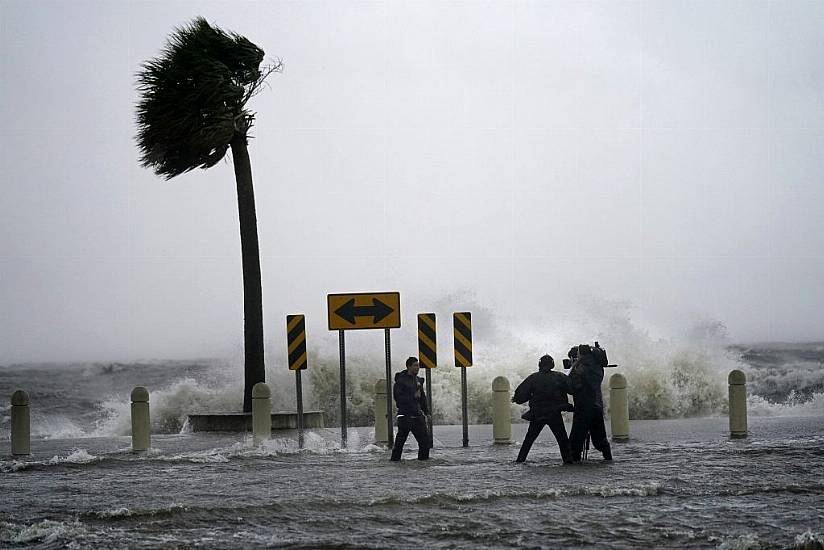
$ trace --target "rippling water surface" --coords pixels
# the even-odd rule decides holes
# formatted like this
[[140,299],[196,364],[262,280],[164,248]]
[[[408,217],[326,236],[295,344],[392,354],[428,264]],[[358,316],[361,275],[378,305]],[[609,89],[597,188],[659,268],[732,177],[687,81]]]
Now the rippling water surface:
[[[318,430],[307,437],[307,450],[297,450],[293,433],[285,432],[258,448],[243,434],[187,434],[154,436],[152,452],[142,455],[131,454],[129,437],[34,440],[32,456],[20,461],[10,458],[8,441],[0,442],[0,546],[14,548],[123,548],[190,547],[215,548],[279,547],[300,548],[534,548],[591,545],[608,548],[669,547],[724,548],[822,548],[824,537],[824,417],[751,418],[751,436],[745,440],[728,440],[725,417],[632,422],[632,442],[615,446],[615,463],[603,463],[595,450],[589,463],[564,467],[548,429],[537,442],[526,464],[514,464],[518,446],[492,446],[490,426],[471,427],[471,447],[462,449],[460,426],[436,426],[436,448],[431,461],[417,462],[412,441],[401,464],[388,462],[388,451],[372,445],[370,429],[351,429],[349,450],[338,449],[338,429]],[[513,438],[519,442],[526,425],[514,425]]]

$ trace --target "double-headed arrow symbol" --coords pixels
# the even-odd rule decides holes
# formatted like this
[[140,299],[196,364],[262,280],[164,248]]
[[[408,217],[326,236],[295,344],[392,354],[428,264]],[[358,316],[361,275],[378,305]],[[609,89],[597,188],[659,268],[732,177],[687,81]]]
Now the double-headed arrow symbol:
[[353,297],[337,309],[334,313],[351,324],[355,324],[357,317],[373,317],[373,323],[378,323],[389,315],[395,310],[391,307],[376,298],[372,298],[372,306],[355,306],[355,300]]

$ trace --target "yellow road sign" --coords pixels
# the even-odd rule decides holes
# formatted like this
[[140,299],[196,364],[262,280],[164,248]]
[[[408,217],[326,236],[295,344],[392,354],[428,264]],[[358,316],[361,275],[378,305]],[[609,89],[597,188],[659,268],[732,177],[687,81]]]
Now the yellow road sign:
[[287,315],[288,366],[290,370],[302,370],[307,368],[307,356],[305,326],[305,315]]
[[385,292],[383,293],[365,293],[331,294],[327,296],[329,330],[384,329],[397,328],[401,327],[400,310],[400,292]]
[[418,342],[419,360],[422,367],[430,369],[437,367],[436,325],[436,318],[434,313],[423,313],[418,315]]
[[458,312],[453,314],[454,342],[455,367],[464,367],[464,368],[472,366],[472,343],[471,312]]

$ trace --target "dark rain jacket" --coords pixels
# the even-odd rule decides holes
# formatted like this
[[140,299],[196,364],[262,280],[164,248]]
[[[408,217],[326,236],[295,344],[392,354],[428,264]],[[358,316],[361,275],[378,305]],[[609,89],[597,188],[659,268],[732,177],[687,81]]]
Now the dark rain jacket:
[[601,387],[604,376],[604,368],[608,363],[606,352],[599,348],[593,348],[592,353],[580,356],[573,364],[569,376],[570,382],[576,406],[593,406],[603,409],[603,400]]
[[396,373],[393,389],[393,395],[396,405],[398,415],[411,416],[419,416],[423,414],[429,414],[426,396],[424,390],[424,379],[420,377],[414,377],[409,374],[407,370]]
[[530,375],[515,389],[514,398],[515,403],[522,404],[528,402],[534,420],[544,420],[561,411],[569,408],[567,393],[571,393],[568,377],[564,374],[546,368]]

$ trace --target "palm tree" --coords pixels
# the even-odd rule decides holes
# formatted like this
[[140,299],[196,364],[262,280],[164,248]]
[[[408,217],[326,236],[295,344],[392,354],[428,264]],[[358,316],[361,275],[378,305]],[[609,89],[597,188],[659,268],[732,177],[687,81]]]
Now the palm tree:
[[143,64],[137,75],[139,98],[137,106],[137,143],[141,153],[140,164],[168,180],[198,167],[205,169],[217,164],[231,147],[237,188],[243,275],[245,364],[244,411],[251,412],[251,389],[255,383],[265,381],[261,277],[256,215],[251,168],[247,145],[255,114],[245,108],[249,99],[257,93],[268,76],[282,69],[281,61],[261,68],[265,52],[243,36],[211,26],[205,19],[199,17],[187,25],[174,30],[160,56]]

